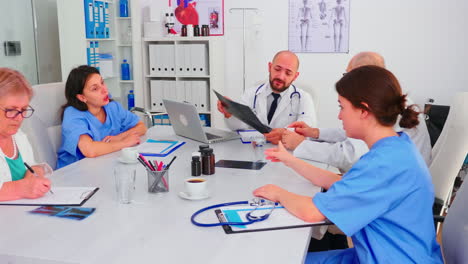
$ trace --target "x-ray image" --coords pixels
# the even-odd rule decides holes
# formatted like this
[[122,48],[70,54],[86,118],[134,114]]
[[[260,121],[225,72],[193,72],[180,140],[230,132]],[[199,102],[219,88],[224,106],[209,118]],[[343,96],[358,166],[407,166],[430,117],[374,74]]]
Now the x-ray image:
[[350,0],[289,0],[289,50],[295,52],[302,53],[347,53],[349,50],[349,16]]

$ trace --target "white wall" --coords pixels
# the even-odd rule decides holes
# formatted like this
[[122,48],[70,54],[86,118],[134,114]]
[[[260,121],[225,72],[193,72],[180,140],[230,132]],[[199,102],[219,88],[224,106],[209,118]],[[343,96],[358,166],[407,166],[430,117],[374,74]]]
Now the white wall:
[[[385,57],[388,69],[392,71],[400,81],[403,88],[415,102],[422,105],[429,98],[434,98],[438,104],[449,104],[455,93],[467,90],[468,75],[466,63],[468,59],[468,19],[466,15],[468,8],[468,0],[454,0],[449,3],[438,0],[431,1],[415,0],[410,1],[400,0],[385,1],[365,0],[351,0],[350,15],[350,54],[326,54],[300,53],[300,75],[296,83],[304,84],[312,90],[313,96],[317,98],[319,125],[323,127],[342,126],[336,117],[338,112],[337,96],[333,85],[342,75],[350,58],[358,52],[367,50],[379,52]],[[225,0],[225,41],[226,45],[225,80],[225,94],[233,98],[239,98],[244,85],[243,76],[244,70],[246,87],[256,85],[268,77],[267,64],[278,50],[288,49],[288,1],[255,0]],[[152,3],[164,9],[168,2],[152,0],[140,0],[144,8]],[[245,11],[245,31],[243,29],[243,16],[241,11],[230,11],[231,8],[257,8],[259,12]],[[245,32],[245,68],[243,61],[243,32]]]
[[[445,1],[401,0],[384,1],[366,0],[352,0],[350,15],[350,54],[320,54],[306,53],[298,54],[301,61],[299,83],[306,83],[312,87],[314,95],[318,98],[319,125],[323,127],[342,126],[337,117],[338,107],[334,84],[344,71],[350,58],[358,52],[366,50],[377,51],[385,57],[388,69],[392,71],[400,81],[403,88],[417,104],[423,104],[427,98],[434,98],[438,104],[450,104],[451,99],[456,92],[468,90],[467,84],[468,78],[466,62],[468,61],[468,36],[467,32],[468,20],[466,13],[468,9],[468,1],[464,0]],[[252,12],[246,13],[247,21],[246,82],[248,87],[268,77],[267,64],[276,52],[288,48],[288,1],[254,0],[225,0],[226,75],[225,80],[227,95],[238,99],[242,83],[242,14],[237,11],[231,13],[229,8],[244,7],[259,8],[259,18]],[[258,20],[262,21],[261,25],[253,26]]]

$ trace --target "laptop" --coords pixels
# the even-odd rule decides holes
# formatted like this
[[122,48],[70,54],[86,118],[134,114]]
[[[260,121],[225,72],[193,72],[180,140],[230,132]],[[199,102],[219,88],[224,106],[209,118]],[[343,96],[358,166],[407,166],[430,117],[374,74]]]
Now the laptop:
[[164,105],[169,116],[169,118],[175,133],[180,136],[188,138],[205,143],[215,143],[223,141],[237,139],[241,137],[238,133],[209,127],[202,127],[198,113],[194,105],[165,99],[163,99]]

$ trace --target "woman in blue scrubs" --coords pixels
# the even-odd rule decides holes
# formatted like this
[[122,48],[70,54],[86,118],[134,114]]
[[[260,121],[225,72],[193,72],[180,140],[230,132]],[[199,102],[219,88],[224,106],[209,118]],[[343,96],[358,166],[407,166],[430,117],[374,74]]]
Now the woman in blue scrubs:
[[66,83],[65,92],[67,102],[63,107],[62,140],[62,144],[58,152],[58,168],[68,165],[85,157],[95,157],[117,151],[123,148],[133,146],[140,143],[140,137],[145,134],[147,129],[143,122],[134,114],[124,109],[121,104],[109,98],[108,90],[99,72],[96,68],[85,65],[82,65],[72,70],[69,75]]
[[299,218],[309,222],[323,221],[326,217],[353,240],[354,248],[321,252],[309,252],[305,263],[443,263],[440,248],[435,239],[435,230],[432,217],[432,207],[434,200],[434,193],[428,168],[414,144],[404,132],[396,133],[392,128],[401,114],[400,127],[411,128],[418,124],[417,113],[412,106],[405,107],[406,98],[395,76],[387,70],[376,66],[365,66],[353,70],[341,78],[336,84],[340,109],[339,118],[348,137],[360,139],[366,143],[370,150],[343,176],[315,167],[289,154],[281,144],[275,149],[266,150],[267,158],[276,162],[280,161],[293,169],[311,182],[328,190],[324,193],[318,193],[313,198],[292,193],[275,185],[266,185],[255,190],[253,194],[280,203],[290,212]]

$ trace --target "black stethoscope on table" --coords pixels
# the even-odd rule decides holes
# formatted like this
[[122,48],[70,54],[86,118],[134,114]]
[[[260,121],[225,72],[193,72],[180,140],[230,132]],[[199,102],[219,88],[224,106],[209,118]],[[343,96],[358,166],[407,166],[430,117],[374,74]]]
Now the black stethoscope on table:
[[[259,198],[255,198],[250,201],[243,201],[224,203],[218,204],[203,208],[195,212],[191,217],[191,221],[194,225],[204,227],[209,227],[227,225],[247,225],[266,220],[271,214],[275,208],[278,204],[271,201]],[[195,220],[196,216],[208,210],[220,207],[236,205],[240,205],[243,204],[248,204],[256,207],[246,214],[247,221],[243,222],[231,222],[209,223],[200,223]],[[272,205],[272,208],[265,214],[260,216],[256,216],[252,215],[260,206],[264,206],[267,205]]]
[[[294,93],[293,91],[290,95],[290,99],[291,111],[293,108],[293,102],[292,104],[293,98],[297,98],[297,101],[296,108],[299,108],[300,104],[301,96],[300,92],[298,92],[296,87],[294,85],[290,85],[294,88]],[[266,84],[261,84],[257,89],[254,96],[253,105],[253,112],[256,112],[256,105],[257,97],[261,88]],[[297,112],[296,114],[290,113],[289,116],[298,115],[299,113],[299,111],[295,111]],[[303,114],[304,114],[304,112],[300,113]]]

